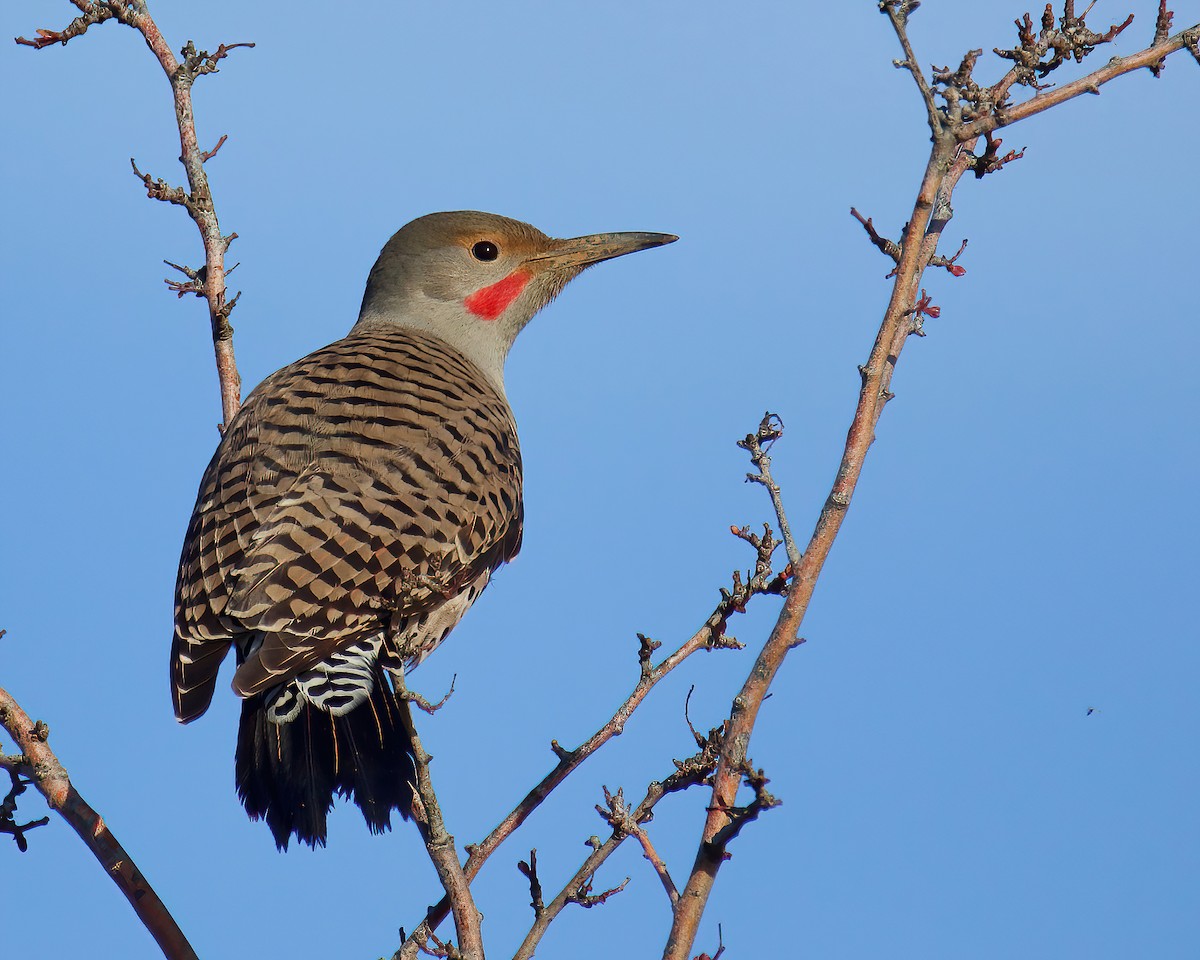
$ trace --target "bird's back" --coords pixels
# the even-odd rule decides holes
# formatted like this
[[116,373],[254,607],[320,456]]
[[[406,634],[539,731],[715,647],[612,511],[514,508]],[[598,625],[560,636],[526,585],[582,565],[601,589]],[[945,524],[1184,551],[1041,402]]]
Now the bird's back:
[[[511,412],[502,393],[466,358],[435,336],[399,327],[358,331],[284,368],[265,380],[250,396],[224,436],[202,480],[182,554],[176,594],[176,635],[172,656],[172,684],[177,716],[186,721],[201,715],[210,703],[218,667],[232,642],[241,660],[233,685],[243,698],[276,688],[358,642],[389,633],[410,646],[441,639],[403,626],[424,622],[440,608],[466,606],[494,568],[517,554],[522,524],[520,453]],[[426,650],[393,650],[402,659],[418,659]]]

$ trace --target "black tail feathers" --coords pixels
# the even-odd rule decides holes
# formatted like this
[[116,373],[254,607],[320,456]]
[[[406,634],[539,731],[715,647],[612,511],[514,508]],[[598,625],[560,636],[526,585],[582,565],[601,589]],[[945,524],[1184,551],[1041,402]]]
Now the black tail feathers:
[[392,686],[377,663],[371,699],[339,718],[306,703],[294,721],[278,725],[267,718],[262,694],[243,701],[236,756],[236,787],[240,798],[251,819],[265,819],[280,850],[286,850],[291,836],[313,847],[326,844],[326,819],[336,793],[356,802],[373,834],[390,828],[391,812],[396,809],[407,820],[411,809],[415,776],[410,742]]

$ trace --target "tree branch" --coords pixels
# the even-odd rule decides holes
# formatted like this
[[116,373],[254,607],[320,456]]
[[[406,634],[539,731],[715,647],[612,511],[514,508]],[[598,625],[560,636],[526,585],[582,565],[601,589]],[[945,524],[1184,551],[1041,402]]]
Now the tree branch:
[[536,914],[534,923],[513,960],[531,959],[550,925],[568,904],[576,903],[589,907],[602,903],[610,896],[623,889],[628,880],[617,887],[595,896],[590,892],[595,873],[628,836],[635,835],[630,825],[638,829],[652,818],[655,805],[665,796],[704,783],[716,765],[721,731],[713,729],[707,738],[697,737],[701,750],[684,761],[674,760],[676,771],[662,782],[652,781],[640,803],[630,811],[625,804],[622,791],[613,794],[604,789],[608,811],[597,805],[597,810],[613,829],[610,836],[604,843],[594,836],[586,842],[593,851],[553,900]]
[[1101,86],[1119,77],[1144,67],[1153,68],[1161,65],[1167,56],[1180,50],[1193,48],[1200,37],[1200,22],[1164,41],[1124,58],[1114,57],[1106,65],[1079,79],[1036,96],[1027,101],[989,117],[982,118],[964,126],[958,135],[961,141],[970,139],[1030,117],[1086,93],[1098,94]]
[[[401,707],[403,723],[411,741],[416,777],[413,813],[430,857],[444,889],[453,915],[458,939],[458,948],[452,956],[470,960],[483,960],[484,954],[479,913],[470,890],[470,881],[459,861],[454,839],[447,830],[431,778],[429,766],[432,758],[424,749],[413,720],[410,701],[417,698],[407,691],[402,670],[392,673]],[[420,942],[424,945],[432,933],[431,929]]]
[[764,416],[756,433],[750,434],[736,444],[750,453],[751,462],[758,470],[757,474],[747,472],[746,481],[763,485],[770,495],[782,536],[791,569],[798,569],[801,561],[801,555],[792,535],[785,512],[780,489],[769,470],[771,462],[768,452],[773,443],[783,435],[783,422],[777,415],[768,412]]
[[192,283],[171,285],[172,290],[180,295],[188,291],[207,300],[222,404],[223,428],[234,418],[241,404],[241,383],[235,358],[229,319],[238,297],[226,298],[224,256],[236,233],[222,236],[204,165],[227,139],[223,136],[212,151],[203,151],[198,144],[190,89],[197,77],[218,71],[218,62],[238,47],[254,47],[254,43],[221,44],[215,52],[197,51],[190,40],[182,50],[182,62],[174,56],[143,0],[71,0],[83,14],[61,31],[39,29],[37,39],[16,38],[16,43],[39,49],[80,36],[92,25],[114,18],[139,32],[159,62],[171,85],[181,146],[180,160],[186,171],[189,189],[173,188],[140,172],[134,163],[134,172],[145,184],[149,197],[183,205],[199,229],[205,252],[205,267],[189,274]]
[[907,33],[908,16],[920,6],[920,0],[881,0],[878,7],[889,19],[905,54],[905,59],[892,62],[898,68],[908,70],[914,79],[927,110],[927,118],[933,135],[935,139],[942,133],[943,118],[935,102],[933,92],[920,68]]
[[537,849],[531,849],[529,861],[518,861],[518,869],[529,882],[531,901],[530,905],[533,910],[535,919],[541,915],[545,908],[543,893],[537,870]]
[[127,899],[168,960],[196,960],[196,953],[151,885],[96,811],[79,794],[59,760],[47,743],[49,729],[42,721],[34,723],[7,690],[0,688],[0,722],[21,752],[20,758],[6,757],[4,766],[10,771],[15,787],[17,774],[24,773],[43,796],[49,806],[66,820],[91,851],[107,875]]
[[[788,651],[793,648],[820,574],[849,507],[879,419],[892,394],[888,388],[908,335],[921,332],[922,316],[937,314],[926,295],[918,298],[921,276],[934,259],[943,228],[953,215],[950,199],[960,177],[980,160],[970,152],[979,136],[1065,101],[1131,70],[1159,63],[1163,57],[1192,43],[1190,30],[1130,57],[1117,59],[1089,76],[1013,109],[1004,106],[1012,72],[994,88],[981,88],[970,78],[979,52],[970,52],[957,72],[936,71],[937,90],[947,101],[946,112],[930,118],[934,142],[910,218],[899,245],[893,290],[867,363],[860,368],[862,387],[837,474],[800,563],[793,566],[794,578],[777,621],[734,702],[723,734],[720,761],[712,779],[712,796],[693,868],[677,905],[664,953],[665,960],[687,960],[704,910],[731,836],[738,830],[736,794],[749,767],[746,751],[762,703]],[[1022,44],[1045,42],[1057,54],[1051,70],[1065,60],[1065,50],[1079,60],[1097,44],[1109,41],[1124,28],[1115,26],[1102,36],[1088,32],[1066,0],[1062,31],[1046,38],[1054,23],[1047,12],[1042,40],[1030,41],[1032,27],[1023,28]],[[930,89],[919,73],[906,30],[907,16],[917,4],[884,0],[879,7],[889,18],[905,50],[906,65],[913,73],[928,111],[931,101]],[[877,243],[890,256],[894,251]]]
[[49,817],[44,817],[21,824],[16,821],[17,798],[24,793],[30,782],[22,777],[21,771],[28,766],[23,756],[0,756],[0,768],[5,769],[10,775],[11,786],[3,801],[0,801],[0,832],[12,835],[20,853],[28,852],[28,841],[25,836],[26,831],[49,824]]
[[679,893],[664,861],[652,844],[644,827],[636,822],[630,817],[628,827],[629,834],[637,839],[643,849],[643,856],[651,864],[659,878],[670,903],[673,908],[679,898]]
[[[779,574],[772,573],[771,556],[779,545],[768,526],[761,537],[744,529],[732,528],[731,532],[751,545],[756,551],[755,568],[744,578],[735,570],[731,590],[722,589],[720,600],[702,627],[656,666],[652,666],[652,655],[661,644],[639,634],[639,678],[631,692],[606,723],[575,750],[567,750],[552,740],[551,747],[559,762],[481,842],[465,847],[469,855],[462,868],[469,882],[473,880],[490,857],[571,773],[612,738],[621,734],[628,720],[657,684],[693,654],[701,650],[738,648],[742,645],[725,633],[729,620],[735,613],[744,612],[746,605],[754,596],[762,594],[782,595],[787,591],[788,569]],[[448,895],[428,910],[426,916],[407,938],[391,960],[413,960],[421,947],[451,911]]]

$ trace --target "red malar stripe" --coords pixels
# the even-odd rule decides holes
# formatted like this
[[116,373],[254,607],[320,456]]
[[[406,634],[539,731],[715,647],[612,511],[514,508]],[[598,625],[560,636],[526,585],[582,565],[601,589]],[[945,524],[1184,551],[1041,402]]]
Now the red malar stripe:
[[480,289],[465,298],[464,304],[469,312],[489,321],[494,320],[521,294],[531,277],[527,271],[517,270],[496,283]]

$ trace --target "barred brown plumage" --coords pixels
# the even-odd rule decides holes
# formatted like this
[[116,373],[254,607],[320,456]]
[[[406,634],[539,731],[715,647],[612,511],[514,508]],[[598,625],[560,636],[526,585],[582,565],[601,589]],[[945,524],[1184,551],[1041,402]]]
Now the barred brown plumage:
[[[371,275],[359,320],[348,336],[276,372],[255,389],[226,431],[202,480],[180,560],[171,669],[175,715],[187,723],[209,707],[220,664],[232,645],[238,658],[232,686],[243,701],[236,765],[238,792],[251,817],[266,819],[281,850],[293,834],[311,845],[325,843],[325,818],[336,791],[355,800],[373,831],[389,827],[391,809],[409,816],[413,773],[409,744],[387,673],[418,662],[440,643],[486,585],[492,572],[520,550],[523,518],[521,460],[515,424],[503,390],[503,361],[518,332],[568,280],[590,263],[673,240],[658,234],[609,234],[560,242],[516,221],[482,213],[431,214],[406,226],[387,243]],[[499,249],[484,263],[470,252],[487,242]]]

